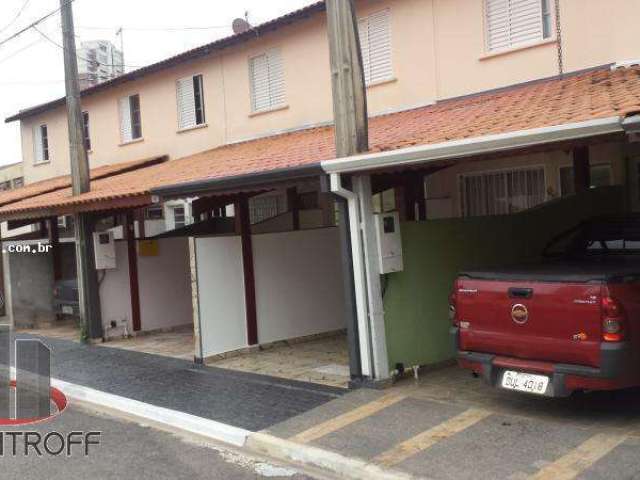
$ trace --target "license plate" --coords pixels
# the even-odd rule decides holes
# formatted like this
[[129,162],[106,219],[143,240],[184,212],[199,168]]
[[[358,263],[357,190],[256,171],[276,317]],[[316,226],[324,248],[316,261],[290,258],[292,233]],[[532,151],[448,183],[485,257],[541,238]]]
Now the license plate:
[[73,315],[74,311],[73,307],[71,306],[62,305],[62,313],[64,314]]
[[544,395],[546,393],[549,381],[549,376],[537,375],[512,371],[505,371],[502,378],[502,388],[540,395]]

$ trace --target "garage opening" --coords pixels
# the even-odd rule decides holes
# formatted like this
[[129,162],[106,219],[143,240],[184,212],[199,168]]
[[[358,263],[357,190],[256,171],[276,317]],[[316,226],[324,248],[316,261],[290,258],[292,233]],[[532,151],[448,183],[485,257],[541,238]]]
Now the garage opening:
[[[350,378],[346,330],[345,298],[339,233],[336,223],[333,201],[329,194],[320,193],[317,180],[251,195],[244,212],[240,201],[224,209],[224,214],[231,213],[237,227],[233,233],[221,235],[200,235],[192,238],[192,277],[195,281],[194,302],[201,359],[208,365],[346,388]],[[247,214],[250,231],[242,235],[242,214]]]

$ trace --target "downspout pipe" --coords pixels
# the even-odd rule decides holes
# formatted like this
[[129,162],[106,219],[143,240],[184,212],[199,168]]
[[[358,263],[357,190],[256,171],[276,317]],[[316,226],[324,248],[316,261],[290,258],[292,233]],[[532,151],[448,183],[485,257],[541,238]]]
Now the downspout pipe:
[[367,312],[367,300],[366,277],[362,245],[360,212],[358,204],[358,198],[355,193],[343,187],[341,175],[333,172],[330,176],[331,192],[347,200],[347,205],[349,216],[349,230],[351,242],[353,265],[353,273],[358,329],[358,337],[360,350],[362,375],[373,379],[374,375],[372,367],[372,352],[370,340],[370,331]]

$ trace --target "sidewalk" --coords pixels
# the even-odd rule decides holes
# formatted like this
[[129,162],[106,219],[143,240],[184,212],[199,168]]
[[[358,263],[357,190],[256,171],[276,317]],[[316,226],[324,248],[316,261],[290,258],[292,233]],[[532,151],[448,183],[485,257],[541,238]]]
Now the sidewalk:
[[[172,410],[178,411],[252,431],[258,431],[284,421],[337,398],[347,391],[342,389],[224,369],[197,366],[191,361],[119,349],[83,345],[72,341],[38,336],[52,349],[52,377],[70,383]],[[19,334],[24,338],[30,335]]]
[[357,390],[248,438],[250,447],[272,455],[294,458],[306,447],[316,464],[329,461],[339,465],[356,462],[363,468],[374,468],[384,472],[395,472],[406,477],[460,480],[484,478],[518,480],[531,479],[585,479],[640,478],[640,391],[624,392],[614,396],[605,393],[574,399],[549,399],[516,395],[487,387],[461,370],[453,367],[426,375],[418,381],[406,380],[385,391]]

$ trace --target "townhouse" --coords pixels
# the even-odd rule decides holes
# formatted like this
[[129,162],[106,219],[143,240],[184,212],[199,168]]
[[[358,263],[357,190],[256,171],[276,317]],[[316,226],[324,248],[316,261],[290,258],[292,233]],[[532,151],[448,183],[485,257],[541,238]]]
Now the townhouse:
[[[63,178],[69,171],[65,99],[23,110],[6,121],[20,121],[26,191],[20,196],[0,196],[0,217],[16,225],[49,219],[48,235],[57,238],[55,218],[81,210],[97,212],[100,231],[112,231],[117,267],[106,269],[101,289],[103,326],[134,331],[191,323],[195,330],[195,357],[201,359],[252,346],[348,329],[351,375],[385,379],[395,370],[448,360],[452,353],[446,341],[446,293],[456,268],[500,257],[506,246],[483,237],[481,224],[497,217],[499,225],[554,222],[553,226],[521,236],[505,233],[513,260],[533,254],[536,247],[596,209],[615,210],[632,198],[637,179],[634,113],[640,112],[638,52],[633,29],[640,7],[634,0],[606,1],[606,8],[617,15],[602,15],[605,2],[596,0],[369,0],[356,2],[371,127],[371,155],[333,162],[331,82],[324,2],[319,2],[275,20],[127,74],[82,92],[86,143],[95,180],[92,193],[73,199]],[[375,238],[374,212],[401,221],[402,271],[385,270]],[[359,216],[366,229],[350,224],[351,248],[335,227],[348,227],[335,212],[334,193],[345,195],[342,180],[351,180],[358,204],[351,216]],[[156,240],[149,221],[170,215],[173,229]]]

